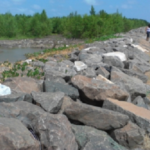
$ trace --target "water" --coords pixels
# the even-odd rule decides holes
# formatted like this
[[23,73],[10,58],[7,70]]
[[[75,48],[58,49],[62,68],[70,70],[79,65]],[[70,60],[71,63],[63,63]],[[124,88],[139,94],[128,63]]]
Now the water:
[[0,48],[0,62],[8,61],[11,62],[15,62],[19,60],[23,60],[28,59],[24,56],[26,55],[24,54],[31,53],[42,51],[42,49],[32,48]]

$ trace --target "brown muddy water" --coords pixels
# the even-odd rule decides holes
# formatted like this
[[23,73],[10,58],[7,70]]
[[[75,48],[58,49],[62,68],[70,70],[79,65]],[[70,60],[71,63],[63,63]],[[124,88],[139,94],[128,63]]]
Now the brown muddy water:
[[15,62],[20,60],[24,60],[28,58],[25,57],[25,54],[30,53],[38,52],[42,51],[42,49],[32,48],[0,48],[0,62],[8,61],[11,62]]

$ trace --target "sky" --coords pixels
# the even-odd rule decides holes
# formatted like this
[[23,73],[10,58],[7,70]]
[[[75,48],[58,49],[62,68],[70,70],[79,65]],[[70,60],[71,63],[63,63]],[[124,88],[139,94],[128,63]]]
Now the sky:
[[67,16],[72,12],[78,11],[76,12],[81,15],[88,14],[89,14],[92,4],[94,7],[97,14],[100,10],[105,10],[108,14],[114,13],[118,10],[121,14],[127,18],[131,18],[142,19],[146,20],[150,23],[150,0],[0,0],[0,14],[4,14],[8,12],[14,15],[17,14],[33,15],[36,13],[41,13],[43,9],[46,11],[48,17],[58,17]]

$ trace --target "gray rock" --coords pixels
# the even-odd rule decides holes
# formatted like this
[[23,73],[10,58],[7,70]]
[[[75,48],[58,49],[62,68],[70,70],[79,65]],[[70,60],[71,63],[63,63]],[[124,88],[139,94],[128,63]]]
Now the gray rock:
[[129,68],[131,70],[133,70],[140,73],[144,73],[143,74],[149,71],[150,71],[150,64],[144,61],[144,60],[139,59],[136,59],[132,60],[128,60]]
[[27,129],[19,120],[11,118],[6,118],[0,117],[0,140],[1,150],[36,150],[40,149],[40,145],[39,143]]
[[111,134],[112,136],[119,144],[128,148],[142,148],[144,143],[144,141],[145,131],[139,127],[135,124],[131,122],[130,121],[127,125],[120,129],[118,129],[114,130]]
[[59,82],[48,81],[44,81],[44,86],[45,92],[61,92],[65,93],[65,95],[69,96],[74,99],[78,98],[79,96],[79,94],[78,89],[77,89],[70,85],[66,84],[58,83]]
[[80,52],[79,50],[74,50],[73,53],[72,51],[70,55],[69,53],[70,61],[72,61],[73,62],[78,60],[79,59],[78,56]]
[[97,69],[99,70],[96,70],[97,75],[101,74],[103,76],[108,79],[110,74],[104,67],[101,66]]
[[114,66],[120,68],[124,68],[124,65],[122,61],[117,57],[107,56],[103,56],[103,63],[105,63],[111,66]]
[[44,93],[46,92],[32,92],[32,96],[35,103],[40,106],[46,111],[50,113],[54,113],[54,114],[58,112],[60,110],[65,94],[61,92],[57,92],[53,93],[48,92]]
[[93,100],[100,101],[104,100],[108,97],[115,98],[121,100],[126,100],[128,97],[128,93],[125,91],[121,90],[118,86],[114,84],[110,81],[105,78],[99,77],[98,79],[94,79],[79,75],[75,76],[71,79],[72,84],[79,89],[79,90],[83,92],[81,94],[87,98],[83,98],[83,100],[88,101],[95,101]]
[[72,120],[78,121],[86,125],[94,127],[101,130],[110,130],[120,128],[126,125],[128,121],[128,116],[105,109],[100,108],[96,107],[81,103],[72,101],[68,106],[69,107],[66,107],[64,112],[67,117]]
[[150,111],[141,107],[139,107],[131,103],[110,99],[106,99],[108,100],[104,101],[103,108],[111,110],[122,113],[123,114],[128,115],[131,121],[136,124],[141,128],[145,130],[148,133],[150,133]]
[[65,116],[60,114],[60,115],[55,114],[55,115],[47,113],[39,107],[35,105],[31,104],[27,102],[15,102],[13,103],[0,103],[0,115],[1,117],[14,118],[18,119],[27,127],[33,129],[33,131],[39,135],[39,139],[42,147],[42,149],[57,150],[55,149],[65,150],[63,149],[70,150],[78,150],[78,147],[71,129],[71,125],[68,120]]
[[30,94],[21,93],[17,92],[12,92],[12,94],[4,96],[0,96],[0,102],[6,102],[7,103],[19,101],[27,101],[31,103],[32,103],[32,98]]
[[79,55],[79,60],[80,60],[86,64],[90,67],[95,66],[93,65],[98,65],[102,64],[102,56],[97,54],[89,54],[85,52],[81,52]]
[[140,96],[136,97],[133,101],[133,104],[138,105],[136,106],[142,107],[146,109],[148,109],[148,107],[145,103],[143,98]]
[[43,62],[39,61],[34,61],[30,64],[35,67],[39,67],[43,68],[45,65]]
[[83,75],[87,77],[92,77],[90,78],[95,77],[96,77],[96,73],[94,68],[90,67],[87,68],[87,69],[80,72],[77,74]]
[[64,84],[66,84],[66,82],[63,78],[55,76],[48,74],[45,75],[45,80],[48,81],[52,81]]
[[41,90],[41,88],[37,81],[35,79],[27,77],[14,77],[16,78],[12,78],[5,80],[5,82],[3,84],[11,88],[12,91],[14,91],[18,93],[18,92],[21,93],[26,93],[30,94],[32,91],[40,92]]
[[146,84],[143,83],[140,79],[129,76],[118,69],[113,67],[111,71],[111,81],[118,85],[119,86],[125,88],[131,95],[132,101],[135,97],[140,96],[144,97],[146,95],[147,89]]
[[46,62],[44,69],[45,75],[48,75],[60,77],[65,79],[68,80],[73,76],[77,74],[74,68],[74,64],[70,61],[63,61],[58,63],[54,61],[50,61]]
[[96,128],[88,127],[89,126],[72,125],[72,129],[75,135],[77,143],[78,143],[80,149],[85,150],[125,150],[127,149],[119,145],[110,137],[103,131],[95,129]]
[[141,80],[145,83],[147,82],[148,78],[147,76],[141,73],[137,72],[133,70],[125,69],[121,69],[121,71],[130,76],[135,77]]

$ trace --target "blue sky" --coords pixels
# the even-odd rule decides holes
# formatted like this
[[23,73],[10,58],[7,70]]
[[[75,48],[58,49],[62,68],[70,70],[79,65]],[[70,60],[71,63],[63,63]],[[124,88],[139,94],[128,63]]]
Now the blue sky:
[[117,11],[117,8],[121,14],[127,18],[131,18],[144,19],[150,22],[150,0],[0,0],[0,13],[3,14],[7,12],[9,12],[14,15],[15,14],[21,14],[32,15],[37,12],[41,13],[42,10],[45,9],[48,16],[48,17],[65,16],[69,15],[70,12],[75,12],[76,10],[79,14],[83,15],[84,14],[89,14],[90,9],[92,4],[94,7],[96,12],[98,12],[103,9],[104,10],[108,13],[113,13]]

